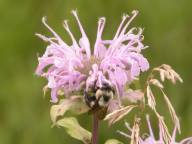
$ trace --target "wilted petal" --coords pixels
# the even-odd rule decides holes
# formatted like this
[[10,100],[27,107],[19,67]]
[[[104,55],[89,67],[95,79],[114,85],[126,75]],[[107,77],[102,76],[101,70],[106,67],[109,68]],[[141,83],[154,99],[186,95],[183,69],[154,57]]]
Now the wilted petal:
[[108,114],[105,118],[104,120],[108,120],[109,121],[109,125],[111,125],[115,123],[120,120],[130,112],[131,112],[133,108],[138,107],[134,105],[130,105],[125,107],[124,107],[114,111],[113,112]]

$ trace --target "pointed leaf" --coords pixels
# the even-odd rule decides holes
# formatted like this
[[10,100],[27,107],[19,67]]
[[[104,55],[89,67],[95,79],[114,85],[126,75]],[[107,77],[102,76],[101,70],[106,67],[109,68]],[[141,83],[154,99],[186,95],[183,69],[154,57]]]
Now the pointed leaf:
[[76,114],[81,114],[87,112],[89,109],[83,101],[81,96],[72,96],[72,97],[60,101],[60,104],[56,105],[54,105],[51,107],[50,114],[52,122],[54,123],[56,122],[58,117],[61,116],[63,116],[66,112],[70,110],[71,111]]
[[106,141],[105,144],[123,144],[123,143],[115,139],[110,139]]
[[72,137],[83,142],[85,144],[91,144],[91,133],[82,127],[81,127],[76,118],[72,117],[66,117],[68,118],[64,118],[56,122],[58,123],[55,123],[59,126],[64,127],[67,133]]

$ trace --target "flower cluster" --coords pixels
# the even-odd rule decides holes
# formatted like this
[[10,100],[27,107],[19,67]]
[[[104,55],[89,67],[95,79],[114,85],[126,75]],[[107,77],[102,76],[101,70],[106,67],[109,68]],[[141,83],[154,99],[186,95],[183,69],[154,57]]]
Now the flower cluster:
[[37,34],[40,38],[49,43],[45,52],[42,56],[38,58],[39,63],[36,70],[36,74],[46,78],[48,81],[47,87],[51,89],[51,102],[58,102],[58,91],[64,91],[66,97],[70,96],[71,93],[75,91],[80,91],[84,90],[88,91],[95,88],[95,87],[99,88],[103,86],[103,84],[107,84],[114,88],[117,96],[120,99],[124,94],[125,85],[130,83],[139,76],[140,72],[148,70],[149,66],[148,60],[142,56],[141,51],[147,47],[142,44],[143,37],[142,32],[144,31],[140,28],[134,28],[127,30],[129,25],[138,13],[137,11],[132,11],[132,16],[124,15],[116,33],[112,40],[102,40],[102,34],[104,29],[105,23],[105,18],[103,17],[99,19],[98,24],[97,34],[93,52],[91,50],[90,43],[86,34],[81,24],[76,11],[71,11],[77,22],[82,36],[78,43],[75,39],[72,33],[69,28],[67,21],[64,21],[63,25],[65,29],[71,38],[72,42],[71,45],[66,44],[61,38],[46,22],[45,18],[42,19],[43,23],[49,30],[53,35],[53,37],[46,37],[40,34]]

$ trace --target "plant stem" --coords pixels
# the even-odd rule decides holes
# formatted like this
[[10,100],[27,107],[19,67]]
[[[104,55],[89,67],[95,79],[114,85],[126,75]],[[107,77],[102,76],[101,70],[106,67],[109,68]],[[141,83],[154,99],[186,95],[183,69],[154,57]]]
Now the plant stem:
[[93,120],[92,133],[92,144],[97,144],[98,142],[98,134],[99,124],[99,120],[96,113],[94,114],[93,115]]

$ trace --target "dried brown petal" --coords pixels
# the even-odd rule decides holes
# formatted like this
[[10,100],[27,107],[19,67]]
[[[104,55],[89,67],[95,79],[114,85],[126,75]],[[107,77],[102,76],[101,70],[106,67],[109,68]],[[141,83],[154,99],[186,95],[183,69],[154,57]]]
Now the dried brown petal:
[[159,121],[160,135],[160,139],[163,138],[163,140],[167,143],[165,144],[169,144],[171,140],[171,137],[167,127],[164,121],[164,118],[160,115],[159,114],[159,113],[155,111],[157,117]]
[[139,144],[139,138],[140,138],[139,134],[140,130],[139,126],[140,120],[139,118],[136,118],[134,124],[133,128],[132,129],[131,140],[131,144]]
[[179,74],[177,73],[172,69],[171,71],[173,74],[176,82],[177,80],[180,81],[182,84],[183,82],[183,81]]
[[180,125],[179,118],[178,118],[174,109],[169,99],[163,91],[161,88],[161,90],[162,92],[165,100],[168,106],[171,117],[173,121],[179,132],[180,132]]
[[164,64],[163,64],[160,66],[166,70],[168,70],[168,71],[172,69],[170,65]]
[[[116,132],[123,136],[127,138],[131,139],[131,135],[129,135],[126,131],[126,133],[122,131],[119,130]],[[131,132],[132,134],[132,129],[129,124],[129,123],[125,121],[125,127],[127,128],[128,132]]]
[[159,70],[162,82],[163,80],[164,82],[164,77],[168,79],[169,80],[174,84],[177,82],[175,81],[180,81],[182,84],[183,81],[179,74],[175,71],[172,69],[172,67],[166,64],[164,64],[160,66],[159,69],[161,70]]
[[165,79],[165,71],[161,69],[160,70],[160,75],[161,81],[163,81],[164,83]]
[[154,111],[155,109],[156,104],[154,96],[150,87],[151,86],[147,86],[147,92],[148,104]]
[[113,112],[107,115],[104,120],[108,120],[109,125],[111,125],[115,123],[120,120],[130,112],[131,112],[132,109],[136,107],[136,105],[130,105],[125,107],[124,107],[120,109],[116,110]]
[[160,88],[164,88],[160,81],[156,79],[151,79],[149,82],[149,83],[154,85]]

